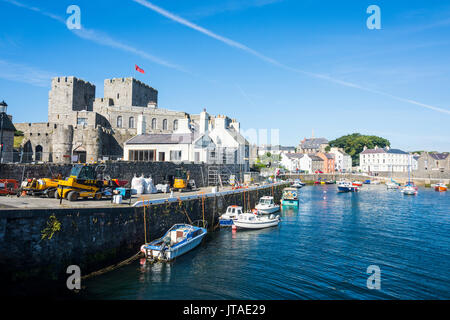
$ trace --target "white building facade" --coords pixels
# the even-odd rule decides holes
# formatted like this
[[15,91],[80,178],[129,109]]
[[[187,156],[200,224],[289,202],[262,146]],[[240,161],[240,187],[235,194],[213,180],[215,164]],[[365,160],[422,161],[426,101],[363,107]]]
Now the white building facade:
[[376,146],[374,149],[367,149],[365,146],[363,152],[360,153],[360,170],[364,172],[407,172],[408,168],[411,164],[410,156],[408,153],[398,149],[392,149],[388,147],[380,148]]
[[340,148],[332,147],[329,152],[329,153],[334,154],[335,158],[335,170],[339,172],[351,172],[352,168],[352,160],[351,156],[346,153]]
[[214,118],[214,127],[208,113],[204,110],[200,115],[199,124],[195,129],[191,124],[191,120],[187,117],[178,120],[178,128],[172,133],[159,133],[147,134],[145,127],[145,117],[141,115],[138,119],[138,135],[125,142],[124,147],[124,160],[131,161],[180,161],[200,163],[233,164],[243,164],[243,170],[249,170],[249,143],[240,133],[240,125],[236,120],[232,120],[224,116],[218,116]]

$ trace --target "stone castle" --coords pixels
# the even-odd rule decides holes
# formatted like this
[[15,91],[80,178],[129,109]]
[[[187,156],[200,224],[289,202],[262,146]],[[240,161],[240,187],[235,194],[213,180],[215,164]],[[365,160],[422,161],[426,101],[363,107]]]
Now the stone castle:
[[21,162],[37,161],[60,162],[81,162],[111,159],[119,159],[123,157],[123,146],[124,142],[137,134],[137,124],[139,115],[143,115],[148,121],[147,131],[153,133],[170,133],[177,129],[179,119],[189,118],[194,129],[199,126],[199,115],[190,115],[184,112],[167,110],[158,108],[158,91],[144,83],[131,77],[107,79],[104,82],[104,98],[95,98],[95,85],[72,76],[70,77],[57,77],[52,79],[48,107],[48,123],[14,123],[16,129],[22,131],[24,135],[21,145],[22,153]]

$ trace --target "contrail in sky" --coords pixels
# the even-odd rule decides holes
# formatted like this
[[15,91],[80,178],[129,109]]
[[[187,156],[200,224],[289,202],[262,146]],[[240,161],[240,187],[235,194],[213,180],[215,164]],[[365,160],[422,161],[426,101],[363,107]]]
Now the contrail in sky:
[[[100,32],[92,29],[87,29],[83,27],[80,29],[71,29],[72,33],[79,37],[84,39],[89,40],[98,44],[107,46],[125,51],[131,53],[135,54],[140,57],[166,67],[178,70],[187,73],[191,73],[186,70],[180,66],[170,63],[162,59],[149,54],[146,52],[126,44],[114,39],[104,32]],[[23,3],[13,0],[3,0],[4,2],[9,3],[18,7],[33,11],[45,16],[49,17],[54,20],[66,25],[66,19],[57,15],[47,12],[39,8],[27,5]]]
[[209,30],[195,24],[164,9],[159,7],[148,1],[144,0],[132,0],[135,2],[171,20],[181,24],[206,35],[212,38],[222,42],[230,46],[241,50],[257,57],[260,59],[273,65],[293,72],[328,81],[344,86],[349,87],[384,96],[403,102],[419,106],[446,114],[450,114],[450,110],[437,107],[422,103],[409,99],[403,98],[380,91],[372,89],[350,82],[340,80],[326,75],[304,71],[304,70],[293,68],[283,64],[276,60],[264,55],[261,53],[233,40],[219,35]]

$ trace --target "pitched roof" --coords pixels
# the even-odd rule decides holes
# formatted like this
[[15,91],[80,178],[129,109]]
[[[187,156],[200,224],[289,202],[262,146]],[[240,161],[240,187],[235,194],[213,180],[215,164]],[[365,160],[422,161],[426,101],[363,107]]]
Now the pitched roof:
[[313,161],[324,161],[322,158],[313,154],[308,154],[308,155],[311,159]]
[[330,153],[325,153],[325,156],[329,159],[334,159],[334,155]]
[[438,160],[443,160],[447,158],[449,154],[450,153],[431,153],[429,154],[433,159]]
[[194,138],[194,133],[186,134],[148,134],[138,135],[126,141],[126,144],[189,144],[193,142]]
[[305,139],[301,144],[301,148],[308,149],[313,149],[318,148],[323,144],[328,144],[328,140],[324,138],[311,138],[309,139]]
[[285,156],[292,159],[301,159],[304,155],[305,154],[299,153],[284,153],[284,157]]
[[375,149],[367,149],[361,152],[360,154],[373,154],[382,153],[399,154],[408,154],[408,153],[399,149],[383,148],[377,148]]

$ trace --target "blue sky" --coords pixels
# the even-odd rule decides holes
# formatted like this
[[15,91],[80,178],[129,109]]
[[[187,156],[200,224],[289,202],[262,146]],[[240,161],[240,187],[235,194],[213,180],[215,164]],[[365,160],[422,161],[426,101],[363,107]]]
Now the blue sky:
[[[279,129],[280,142],[285,145],[295,145],[314,130],[314,135],[333,139],[345,134],[356,132],[383,136],[391,141],[392,146],[406,150],[427,150],[450,151],[450,136],[448,132],[450,120],[450,1],[337,1],[263,0],[180,0],[66,1],[0,0],[1,23],[0,34],[0,100],[5,99],[15,122],[47,122],[48,92],[52,76],[73,75],[95,84],[97,97],[103,96],[103,80],[112,77],[134,76],[134,63],[147,72],[136,77],[159,90],[159,107],[198,113],[205,107],[211,114],[225,114],[238,119],[244,129]],[[78,31],[68,30],[64,22],[69,16],[65,10],[71,3],[81,7],[81,22],[83,29]],[[381,30],[369,30],[366,26],[367,6],[377,4],[381,10]]]

